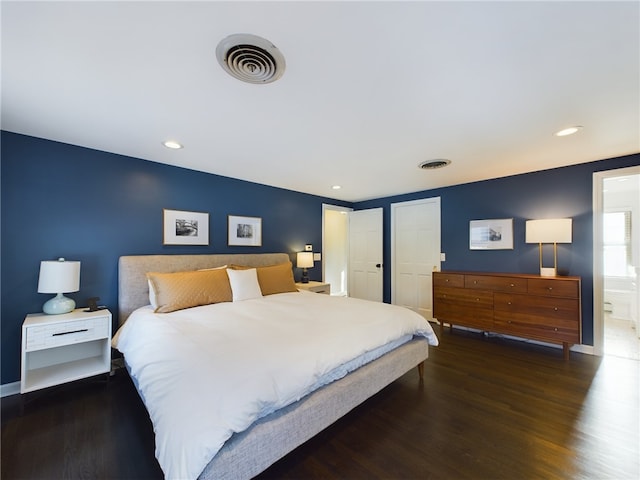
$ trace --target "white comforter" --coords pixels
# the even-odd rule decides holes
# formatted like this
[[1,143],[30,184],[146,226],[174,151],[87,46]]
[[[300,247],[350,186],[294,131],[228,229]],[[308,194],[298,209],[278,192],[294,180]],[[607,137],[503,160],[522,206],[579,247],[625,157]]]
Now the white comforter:
[[233,433],[243,431],[261,416],[294,402],[304,396],[320,377],[342,364],[370,350],[408,334],[426,337],[431,345],[437,345],[438,341],[428,322],[421,316],[405,308],[349,298],[341,298],[306,292],[280,294],[241,302],[216,304],[156,315],[149,306],[136,310],[114,337],[113,344],[123,354],[148,409],[156,435],[156,456],[167,479],[195,479]]

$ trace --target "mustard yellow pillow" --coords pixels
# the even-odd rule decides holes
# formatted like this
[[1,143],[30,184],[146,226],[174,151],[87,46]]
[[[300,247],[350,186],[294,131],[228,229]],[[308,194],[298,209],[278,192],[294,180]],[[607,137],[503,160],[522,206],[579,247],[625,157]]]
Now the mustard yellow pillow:
[[[297,292],[293,275],[292,266],[292,262],[288,262],[280,264],[255,268],[257,271],[258,282],[263,296],[280,293],[293,292]],[[248,267],[236,265],[229,265],[230,269],[246,269],[254,267]]]
[[232,293],[226,269],[216,269],[214,270],[179,272],[168,273],[148,272],[147,276],[149,283],[155,294],[155,313],[167,313],[178,310],[203,305],[232,301]]

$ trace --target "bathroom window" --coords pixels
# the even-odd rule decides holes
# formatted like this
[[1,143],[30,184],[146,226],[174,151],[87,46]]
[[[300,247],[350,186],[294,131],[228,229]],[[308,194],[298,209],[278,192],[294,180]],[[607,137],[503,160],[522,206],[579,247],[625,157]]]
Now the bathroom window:
[[631,252],[631,211],[605,212],[603,222],[604,230],[603,234],[604,244],[604,272],[605,276],[627,277],[632,275]]

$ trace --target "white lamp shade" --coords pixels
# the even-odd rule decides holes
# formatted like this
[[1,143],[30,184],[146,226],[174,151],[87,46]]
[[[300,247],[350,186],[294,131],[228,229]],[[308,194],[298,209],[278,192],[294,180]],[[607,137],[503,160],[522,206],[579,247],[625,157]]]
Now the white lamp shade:
[[314,265],[313,256],[313,252],[297,252],[297,268],[312,268]]
[[79,291],[80,279],[80,261],[65,261],[63,258],[56,261],[41,261],[38,287],[38,293],[62,293],[75,292]]
[[526,243],[572,243],[572,218],[563,218],[561,219],[550,219],[530,220],[526,221]]

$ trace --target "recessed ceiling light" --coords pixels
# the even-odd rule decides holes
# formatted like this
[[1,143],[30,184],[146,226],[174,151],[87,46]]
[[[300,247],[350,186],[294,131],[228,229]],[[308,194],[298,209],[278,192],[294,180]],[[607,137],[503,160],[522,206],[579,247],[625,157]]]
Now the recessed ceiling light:
[[182,149],[183,147],[183,145],[176,141],[170,140],[163,142],[163,145],[168,148],[173,149]]
[[338,190],[342,188],[340,185],[333,185],[331,188],[334,190]]
[[571,126],[573,127],[566,128],[559,131],[555,133],[555,136],[561,137],[571,135],[576,133],[582,129],[584,127],[580,126]]

